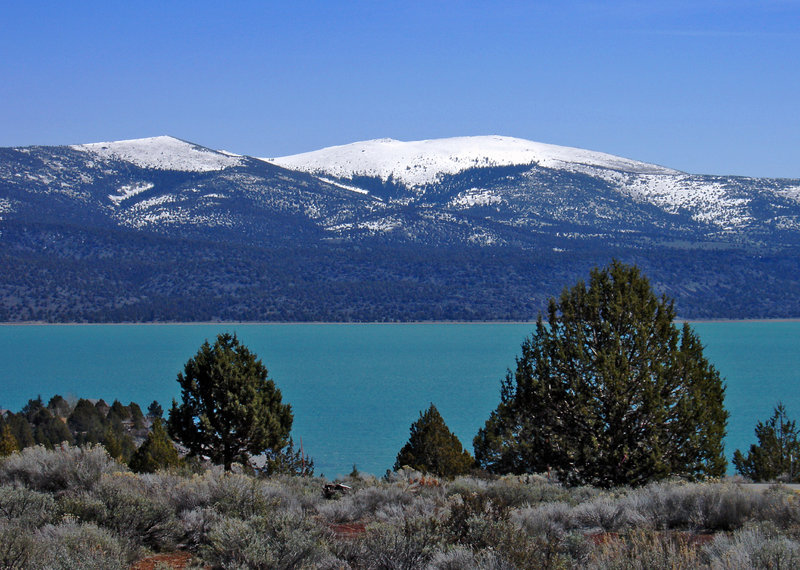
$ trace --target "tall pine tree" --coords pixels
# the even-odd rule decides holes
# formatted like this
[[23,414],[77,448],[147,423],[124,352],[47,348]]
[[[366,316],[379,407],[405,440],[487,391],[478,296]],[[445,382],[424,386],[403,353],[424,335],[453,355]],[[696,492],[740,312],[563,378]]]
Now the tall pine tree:
[[673,303],[665,298],[658,299],[639,269],[614,261],[608,268],[592,270],[588,287],[582,281],[563,291],[559,300],[550,299],[546,322],[540,314],[533,335],[525,340],[514,371],[508,373],[501,387],[501,402],[474,440],[476,458],[480,466],[495,473],[522,473],[554,471],[568,484],[590,484],[604,487],[641,484],[675,475],[693,479],[724,474],[726,464],[722,445],[728,414],[723,408],[724,386],[717,371],[704,358],[700,341],[689,326],[676,327]]

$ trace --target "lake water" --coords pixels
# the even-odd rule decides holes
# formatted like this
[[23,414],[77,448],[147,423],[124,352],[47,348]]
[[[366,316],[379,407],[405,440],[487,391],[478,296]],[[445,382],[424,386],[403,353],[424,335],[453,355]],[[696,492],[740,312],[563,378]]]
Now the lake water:
[[[410,425],[431,402],[435,403],[447,423],[471,452],[472,439],[499,401],[499,385],[507,367],[512,367],[523,338],[534,328],[531,324],[314,324],[226,325],[49,325],[0,326],[0,407],[18,411],[29,399],[41,394],[46,401],[54,394],[138,403],[144,408],[155,399],[167,410],[172,399],[181,396],[175,376],[204,340],[223,332],[233,332],[261,358],[295,414],[293,436],[316,461],[316,473],[332,477],[350,472],[354,463],[362,471],[380,474],[393,465],[396,454],[408,438]],[[800,419],[800,322],[705,322],[692,324],[706,346],[705,354],[727,380],[726,406],[731,415],[726,442],[727,455],[754,442],[753,429],[757,420],[768,419],[777,400],[783,400],[791,416]]]

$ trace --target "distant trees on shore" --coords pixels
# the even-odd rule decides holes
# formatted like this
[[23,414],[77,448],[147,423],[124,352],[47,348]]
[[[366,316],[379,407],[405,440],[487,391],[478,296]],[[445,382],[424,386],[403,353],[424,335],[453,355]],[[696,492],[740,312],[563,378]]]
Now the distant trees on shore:
[[17,413],[8,412],[0,417],[0,455],[6,455],[15,449],[22,449],[38,444],[51,450],[62,444],[89,445],[102,444],[113,458],[125,463],[130,462],[138,447],[148,436],[150,426],[156,418],[150,415],[144,416],[139,405],[134,402],[124,405],[116,399],[110,406],[102,399],[98,400],[80,399],[71,403],[59,395],[55,395],[45,404],[40,396],[31,400]]

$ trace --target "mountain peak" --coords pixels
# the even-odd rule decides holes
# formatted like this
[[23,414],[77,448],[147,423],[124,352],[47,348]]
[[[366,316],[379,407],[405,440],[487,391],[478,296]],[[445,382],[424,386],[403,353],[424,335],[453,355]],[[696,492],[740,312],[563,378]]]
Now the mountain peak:
[[154,137],[77,145],[71,146],[72,149],[92,154],[103,160],[119,160],[131,163],[140,167],[161,170],[170,170],[204,172],[220,170],[241,164],[241,157],[213,150],[167,135]]
[[444,175],[455,174],[471,168],[535,164],[543,167],[575,169],[590,167],[642,174],[680,174],[675,170],[599,152],[542,143],[500,135],[469,136],[404,142],[389,138],[378,139],[325,148],[315,151],[265,160],[284,167],[348,179],[357,176],[374,176],[385,180],[390,177],[410,187],[418,187],[437,182]]

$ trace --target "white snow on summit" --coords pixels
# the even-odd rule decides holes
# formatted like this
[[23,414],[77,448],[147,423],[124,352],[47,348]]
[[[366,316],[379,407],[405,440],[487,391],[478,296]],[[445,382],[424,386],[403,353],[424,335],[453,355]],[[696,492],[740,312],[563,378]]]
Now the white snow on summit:
[[215,171],[240,165],[242,161],[240,156],[211,150],[170,136],[160,136],[149,138],[75,145],[70,148],[94,154],[102,159],[112,159],[125,161],[140,167],[153,169],[201,172]]
[[641,174],[680,174],[676,171],[656,165],[636,161],[600,152],[535,142],[522,139],[495,135],[462,137],[405,142],[391,139],[380,139],[330,147],[315,151],[265,160],[283,167],[346,179],[355,176],[374,176],[386,180],[390,177],[410,187],[418,187],[438,181],[443,175],[459,173],[470,168],[534,164],[550,168],[566,168],[588,166]]

